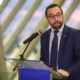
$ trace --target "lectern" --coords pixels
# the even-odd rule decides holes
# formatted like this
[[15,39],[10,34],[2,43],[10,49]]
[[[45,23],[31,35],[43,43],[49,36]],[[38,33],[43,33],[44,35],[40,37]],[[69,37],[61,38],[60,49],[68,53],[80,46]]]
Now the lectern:
[[23,67],[20,67],[19,72],[19,80],[50,80],[50,74],[49,67],[48,67],[45,65],[41,63],[39,62],[41,61],[26,61],[28,62],[23,62],[25,63],[21,66]]
[[30,61],[32,60],[28,61],[24,62],[25,63],[21,66],[23,67],[20,67],[19,72],[19,80],[53,80],[57,79],[58,80],[66,79],[67,78],[63,76],[63,78],[58,75],[62,75],[56,71],[55,71],[51,68],[50,68],[44,64],[39,61]]

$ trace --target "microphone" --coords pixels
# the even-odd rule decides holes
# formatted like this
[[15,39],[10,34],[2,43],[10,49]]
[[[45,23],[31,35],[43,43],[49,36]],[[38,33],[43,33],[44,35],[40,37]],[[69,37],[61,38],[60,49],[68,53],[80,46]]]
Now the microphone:
[[29,42],[30,42],[39,35],[44,32],[44,29],[41,28],[38,32],[32,34],[29,38],[22,42],[25,44]]

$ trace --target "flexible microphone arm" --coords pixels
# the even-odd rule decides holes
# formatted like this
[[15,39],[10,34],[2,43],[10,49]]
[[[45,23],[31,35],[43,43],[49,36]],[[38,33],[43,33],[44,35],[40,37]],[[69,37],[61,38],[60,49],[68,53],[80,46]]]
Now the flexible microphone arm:
[[[24,61],[25,59],[24,58],[24,54],[30,44],[30,42],[29,42],[21,55],[20,56],[19,54],[20,58],[19,60]],[[17,63],[13,69],[13,71],[17,70],[15,69],[18,68],[19,61],[18,63],[17,61]]]
[[[24,58],[24,54],[30,44],[30,42],[40,34],[44,32],[43,31],[45,30],[41,29],[39,31],[31,35],[28,39],[23,42],[25,45],[27,42],[27,45],[22,54],[18,56],[20,56],[20,59],[18,60],[24,61],[25,59]],[[18,67],[19,63],[18,61],[13,70],[14,72],[16,69],[17,67],[18,69],[19,65]]]

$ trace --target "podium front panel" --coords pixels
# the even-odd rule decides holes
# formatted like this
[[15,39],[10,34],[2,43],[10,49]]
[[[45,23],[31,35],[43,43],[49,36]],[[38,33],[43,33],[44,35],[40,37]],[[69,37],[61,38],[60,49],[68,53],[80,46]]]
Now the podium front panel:
[[21,68],[20,67],[19,74],[19,80],[50,80],[50,72],[47,70],[34,69]]

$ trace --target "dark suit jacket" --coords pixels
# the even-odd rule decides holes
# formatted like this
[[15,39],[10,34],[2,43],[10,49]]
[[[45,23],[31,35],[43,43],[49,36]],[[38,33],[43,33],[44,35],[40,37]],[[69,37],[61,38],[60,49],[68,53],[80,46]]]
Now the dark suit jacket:
[[[64,27],[61,38],[59,50],[58,61],[58,65],[59,69],[63,69],[69,72],[70,74],[70,75],[69,79],[66,80],[80,80],[80,31],[66,26],[65,24]],[[48,30],[44,33],[42,34],[41,39],[41,56],[40,60],[42,60],[48,67],[49,65],[49,41],[51,29]]]

